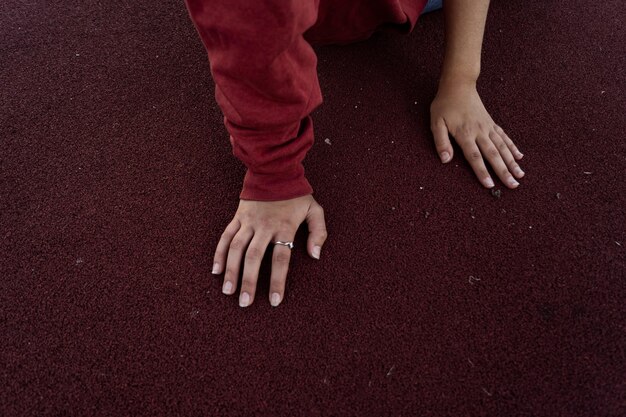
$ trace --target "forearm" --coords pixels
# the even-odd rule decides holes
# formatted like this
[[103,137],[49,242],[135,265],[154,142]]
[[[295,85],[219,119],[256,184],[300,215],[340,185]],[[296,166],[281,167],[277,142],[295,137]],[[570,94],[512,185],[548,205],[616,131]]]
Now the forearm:
[[484,31],[490,0],[444,0],[443,6],[445,35],[445,51],[439,86],[449,83],[466,82],[475,83],[480,73],[481,63],[481,53]]
[[285,200],[312,193],[312,188],[304,175],[303,159],[313,143],[313,126],[310,114],[322,101],[316,68],[317,59],[314,49],[301,35],[316,22],[317,10],[313,0],[186,0],[188,10],[207,51],[213,80],[215,84],[215,98],[224,115],[224,124],[230,136],[233,154],[248,167],[239,198],[262,201]]

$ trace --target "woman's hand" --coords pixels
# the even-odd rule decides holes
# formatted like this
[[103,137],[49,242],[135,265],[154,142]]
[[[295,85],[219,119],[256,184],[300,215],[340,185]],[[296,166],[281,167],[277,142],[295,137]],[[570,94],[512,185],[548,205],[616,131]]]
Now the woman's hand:
[[213,274],[220,274],[226,265],[222,292],[229,295],[236,291],[242,258],[245,259],[239,305],[245,307],[251,304],[254,299],[261,261],[269,244],[273,246],[270,291],[270,304],[276,307],[283,299],[288,268],[292,249],[283,245],[274,245],[275,241],[293,241],[297,230],[303,221],[307,220],[309,232],[307,250],[311,257],[319,259],[320,250],[327,237],[323,208],[309,195],[286,200],[272,201],[241,200],[235,216],[223,233],[215,251]]
[[448,133],[452,135],[463,151],[464,156],[468,160],[480,182],[487,188],[493,187],[494,183],[485,165],[483,158],[487,160],[501,181],[510,188],[515,188],[520,184],[515,180],[525,176],[523,172],[516,161],[523,157],[513,142],[499,125],[495,123],[485,108],[477,92],[475,82],[459,81],[447,81],[440,84],[438,92],[430,107],[431,117],[431,126],[437,151],[443,163],[449,162],[452,158],[453,152]]

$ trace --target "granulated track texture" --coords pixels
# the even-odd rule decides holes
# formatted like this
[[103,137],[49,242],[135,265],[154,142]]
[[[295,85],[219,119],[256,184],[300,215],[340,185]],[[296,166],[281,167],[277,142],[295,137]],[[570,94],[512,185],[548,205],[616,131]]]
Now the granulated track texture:
[[4,416],[131,416],[178,415],[247,416],[618,416],[626,413],[625,272],[625,94],[626,43],[623,2],[493,0],[488,18],[478,90],[488,111],[525,153],[521,166],[527,172],[516,191],[498,184],[500,199],[479,185],[457,146],[454,162],[443,166],[436,156],[429,126],[429,104],[434,97],[443,53],[443,13],[424,14],[408,36],[381,31],[362,43],[316,47],[324,104],[313,112],[316,140],[304,162],[317,201],[325,208],[329,237],[318,262],[306,254],[306,223],[296,235],[285,300],[277,309],[267,302],[271,247],[264,261],[255,303],[244,309],[220,291],[222,278],[210,275],[213,251],[236,210],[245,167],[233,156],[214,93],[207,57],[182,1],[6,1],[0,5],[0,141],[1,274],[0,283],[0,414]]

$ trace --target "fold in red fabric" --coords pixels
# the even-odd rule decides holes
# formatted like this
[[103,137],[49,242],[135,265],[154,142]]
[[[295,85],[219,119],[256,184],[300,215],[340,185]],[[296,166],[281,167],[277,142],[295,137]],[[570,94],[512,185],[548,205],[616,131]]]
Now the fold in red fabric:
[[230,135],[233,154],[247,166],[240,199],[270,201],[289,199],[313,193],[313,188],[306,178],[303,161],[314,141],[313,122],[310,114],[323,100],[317,76],[317,58],[312,46],[316,44],[343,44],[366,39],[383,26],[391,27],[405,34],[412,31],[427,0],[227,0],[186,0],[187,9],[207,52],[211,74],[215,83],[215,98],[224,116],[224,124]]

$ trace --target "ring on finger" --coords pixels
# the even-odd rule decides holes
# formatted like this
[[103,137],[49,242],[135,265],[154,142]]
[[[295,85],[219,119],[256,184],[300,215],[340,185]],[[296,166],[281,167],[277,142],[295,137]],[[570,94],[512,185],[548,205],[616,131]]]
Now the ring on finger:
[[292,249],[294,248],[294,244],[293,241],[276,241],[272,243],[286,246]]

